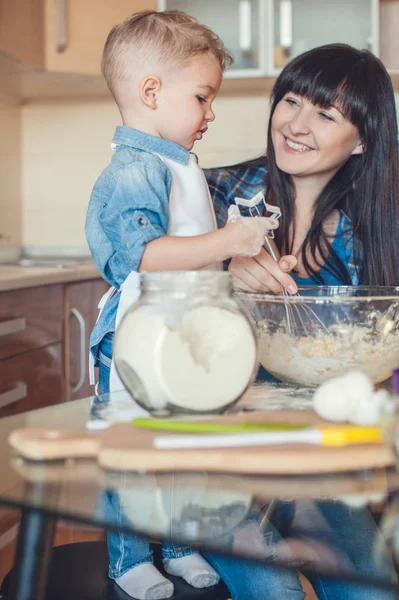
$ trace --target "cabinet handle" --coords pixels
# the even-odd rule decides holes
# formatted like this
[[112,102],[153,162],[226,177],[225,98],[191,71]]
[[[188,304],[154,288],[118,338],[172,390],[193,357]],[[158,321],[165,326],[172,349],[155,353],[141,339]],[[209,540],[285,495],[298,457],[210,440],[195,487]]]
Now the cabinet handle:
[[292,5],[292,0],[281,0],[280,5],[280,44],[282,48],[289,49],[292,47],[292,12],[293,8]]
[[240,0],[239,5],[239,46],[240,50],[244,53],[250,52],[252,44],[251,33],[251,4],[250,0]]
[[67,0],[57,0],[57,38],[56,53],[63,53],[67,48],[68,41],[67,38]]
[[76,392],[83,386],[86,378],[86,326],[84,318],[80,312],[75,308],[71,308],[71,313],[77,320],[79,325],[80,331],[80,376],[78,381],[76,385],[71,387],[72,394]]
[[3,408],[20,400],[27,397],[27,386],[24,382],[20,382],[12,389],[7,391],[0,394],[0,408]]
[[22,318],[16,318],[5,321],[0,322],[0,336],[3,336],[19,332],[25,330],[26,326],[26,319],[21,317]]

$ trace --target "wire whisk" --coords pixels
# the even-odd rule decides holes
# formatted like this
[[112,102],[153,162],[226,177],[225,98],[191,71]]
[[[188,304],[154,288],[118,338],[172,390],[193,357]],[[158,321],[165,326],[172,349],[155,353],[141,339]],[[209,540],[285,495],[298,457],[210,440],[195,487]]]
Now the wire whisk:
[[[295,336],[304,335],[306,336],[314,334],[316,324],[316,330],[321,328],[324,333],[331,335],[327,327],[320,318],[305,302],[299,303],[291,303],[287,298],[297,297],[301,298],[300,294],[290,295],[282,285],[281,290],[284,300],[287,323],[287,327],[288,333]],[[265,200],[264,194],[261,190],[254,197],[249,200],[237,197],[235,198],[235,202],[238,207],[243,207],[247,208],[250,216],[254,218],[260,216],[264,216],[265,212],[271,214],[271,219],[278,220],[281,216],[281,209],[276,206],[268,204]],[[280,254],[274,241],[274,230],[270,230],[269,234],[265,238],[264,248],[277,263],[280,258]]]

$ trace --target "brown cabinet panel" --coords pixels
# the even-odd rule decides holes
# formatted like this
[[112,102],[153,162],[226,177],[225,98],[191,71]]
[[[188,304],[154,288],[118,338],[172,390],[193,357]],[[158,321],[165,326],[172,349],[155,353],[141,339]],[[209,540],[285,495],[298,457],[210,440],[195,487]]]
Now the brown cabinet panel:
[[43,0],[3,0],[0,4],[0,51],[38,66],[44,66],[44,47],[43,43],[44,35],[44,11]]
[[[100,60],[106,37],[112,26],[126,18],[132,13],[145,9],[156,9],[157,0],[1,0],[0,5],[0,52],[12,57],[43,68],[49,72],[59,72],[75,74],[100,76]],[[13,67],[18,73],[18,64]]]
[[50,71],[92,75],[100,75],[100,65],[102,52],[107,35],[112,27],[132,14],[145,9],[156,9],[157,0],[115,0],[111,1],[97,0],[67,0],[65,18],[65,47],[60,53],[60,30],[59,25],[63,17],[59,13],[59,6],[55,0],[45,0],[46,38],[45,43],[46,69]]
[[380,57],[385,66],[388,70],[399,71],[399,0],[381,0],[379,4],[379,12],[380,44]]
[[103,294],[109,289],[109,285],[103,280],[94,280],[66,285],[65,304],[65,364],[66,386],[66,399],[71,400],[85,397],[94,394],[94,389],[89,382],[89,339],[98,315],[98,304]]
[[40,287],[4,292],[0,293],[0,360],[9,357],[61,341],[63,336],[63,285],[50,285]]
[[7,416],[46,406],[57,404],[64,401],[63,345],[59,343],[53,345],[4,360],[0,361],[0,417]]

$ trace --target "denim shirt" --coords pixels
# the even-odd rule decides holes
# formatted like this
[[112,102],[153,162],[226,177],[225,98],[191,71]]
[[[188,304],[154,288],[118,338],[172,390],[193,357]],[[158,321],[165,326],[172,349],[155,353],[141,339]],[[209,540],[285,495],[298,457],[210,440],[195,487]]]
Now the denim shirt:
[[[112,143],[115,150],[111,162],[100,175],[93,188],[86,218],[86,237],[96,266],[104,279],[112,286],[118,289],[132,270],[137,272],[147,243],[167,234],[169,219],[169,199],[172,177],[170,170],[157,154],[170,158],[183,164],[187,164],[190,153],[182,147],[170,141],[144,133],[126,126],[118,126]],[[107,332],[114,331],[116,314],[120,294],[117,293],[108,300],[91,334],[90,347],[96,360],[98,345]]]
[[[236,166],[214,169],[204,169],[214,204],[218,226],[221,227],[226,223],[228,207],[235,202],[235,196],[250,200],[258,191],[266,192],[267,172],[266,156],[251,162]],[[353,237],[353,229],[351,221],[344,211],[340,210],[340,215],[335,238],[332,243],[333,248],[347,269],[352,285],[359,285],[358,273],[354,258]],[[325,266],[319,271],[326,285],[343,285],[342,281]],[[293,276],[300,285],[318,285],[318,280],[313,277],[301,278]],[[247,214],[248,209],[241,209],[242,214]],[[262,213],[263,205],[259,204],[258,208]]]

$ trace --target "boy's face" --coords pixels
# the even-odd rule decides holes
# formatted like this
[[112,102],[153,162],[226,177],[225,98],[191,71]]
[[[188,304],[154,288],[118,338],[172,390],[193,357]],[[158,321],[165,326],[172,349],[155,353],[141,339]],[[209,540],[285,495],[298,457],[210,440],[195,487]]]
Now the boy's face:
[[192,58],[179,68],[175,68],[168,76],[163,78],[161,89],[159,93],[156,112],[157,130],[159,136],[182,146],[188,150],[191,150],[196,140],[200,140],[206,131],[209,123],[216,118],[212,110],[212,103],[218,93],[222,80],[222,72],[216,59],[211,53],[203,53]]

